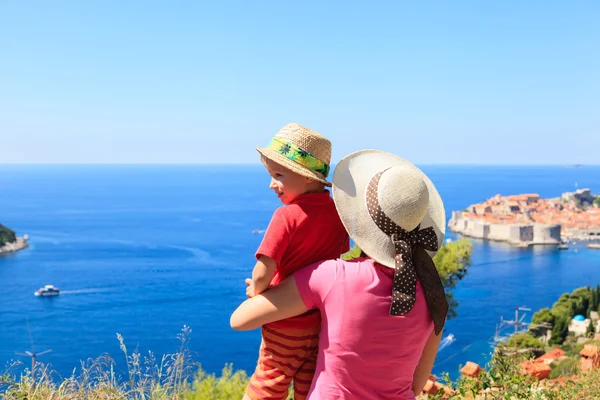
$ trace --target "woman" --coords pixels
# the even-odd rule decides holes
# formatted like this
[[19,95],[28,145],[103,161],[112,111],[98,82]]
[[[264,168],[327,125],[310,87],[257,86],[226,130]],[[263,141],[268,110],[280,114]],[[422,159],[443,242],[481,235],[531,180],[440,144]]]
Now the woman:
[[349,261],[337,260],[325,261],[303,268],[274,288],[241,304],[231,317],[232,329],[249,330],[270,322],[302,314],[311,309],[320,309],[322,319],[316,371],[308,399],[414,399],[422,390],[431,372],[448,308],[441,282],[431,258],[443,241],[445,229],[445,215],[442,201],[435,187],[423,172],[407,161],[391,154],[374,150],[364,150],[346,156],[337,166],[333,178],[333,195],[338,213],[350,236],[363,252],[364,257]]

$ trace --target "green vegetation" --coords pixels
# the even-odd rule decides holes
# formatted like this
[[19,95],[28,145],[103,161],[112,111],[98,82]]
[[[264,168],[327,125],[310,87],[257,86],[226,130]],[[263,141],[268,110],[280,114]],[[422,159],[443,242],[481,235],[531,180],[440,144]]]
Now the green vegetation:
[[538,339],[527,333],[519,333],[521,334],[511,336],[506,343],[506,347],[509,349],[514,349],[516,344],[517,349],[544,349],[545,345]]
[[505,357],[495,354],[485,370],[476,378],[462,377],[453,383],[446,375],[446,384],[453,390],[452,394],[429,395],[428,399],[436,399],[461,400],[466,399],[499,400],[523,399],[532,400],[559,400],[596,399],[600,389],[600,369],[586,373],[579,372],[572,361],[559,364],[558,368],[573,379],[560,383],[542,383],[536,379],[521,375],[519,366],[512,357]]
[[0,224],[0,246],[2,246],[7,243],[13,242],[17,239],[16,238],[15,232],[10,229],[4,225]]
[[555,319],[554,315],[549,308],[543,308],[534,314],[534,315],[532,319],[532,324],[535,325],[545,323],[550,323],[548,324],[554,325]]
[[591,320],[589,325],[588,326],[586,330],[586,334],[588,337],[596,332],[596,324],[594,320]]
[[579,372],[578,365],[578,358],[567,358],[556,364],[551,364],[552,370],[549,375],[549,379],[553,379],[561,377],[567,377],[575,375]]
[[[150,351],[145,357],[138,352],[129,353],[121,336],[117,335],[127,362],[125,378],[118,375],[116,362],[106,356],[82,362],[81,368],[68,378],[57,380],[58,374],[41,363],[37,364],[34,372],[28,369],[18,377],[8,371],[4,375],[0,374],[0,391],[5,399],[33,400],[60,399],[149,400],[222,400],[241,399],[249,378],[244,371],[234,371],[231,365],[226,365],[220,376],[205,373],[191,358],[187,346],[191,329],[185,326],[179,336],[180,346],[176,353],[163,356],[159,361]],[[496,353],[484,371],[476,378],[463,377],[452,383],[446,374],[446,383],[454,392],[443,398],[450,400],[483,399],[518,399],[551,400],[592,399],[600,392],[600,369],[585,373],[580,372],[574,359],[563,360],[555,366],[552,377],[566,376],[573,378],[558,385],[543,385],[535,379],[521,375],[519,365],[512,357],[504,357]],[[440,395],[430,395],[428,399],[443,399]],[[289,400],[294,399],[290,392]]]
[[448,302],[450,306],[448,314],[448,320],[457,316],[458,301],[453,296],[451,290],[455,288],[457,283],[464,278],[471,263],[472,246],[469,240],[465,239],[461,239],[447,244],[442,247],[435,256],[433,260],[435,264],[445,289]]
[[129,353],[122,336],[117,334],[121,349],[126,359],[126,377],[118,376],[116,364],[108,355],[82,362],[79,371],[74,371],[71,377],[57,380],[58,373],[42,363],[36,363],[34,371],[26,369],[19,377],[12,373],[21,363],[13,363],[4,374],[0,374],[0,397],[7,399],[31,400],[62,399],[144,400],[229,400],[242,398],[249,378],[245,371],[233,371],[232,365],[226,365],[218,378],[215,374],[208,374],[202,370],[201,366],[193,361],[187,346],[192,330],[185,325],[178,337],[180,344],[178,351],[173,354],[167,354],[158,361],[151,351],[145,357],[137,351]]
[[549,344],[554,345],[559,345],[564,342],[568,335],[568,321],[564,318],[559,318],[553,328],[550,340],[549,339]]
[[[532,325],[535,327],[530,331],[533,336],[540,336],[545,332],[544,329],[536,328],[536,325],[547,323],[553,326],[552,333],[549,344],[554,345],[560,345],[564,343],[568,336],[568,326],[573,317],[577,315],[581,315],[585,317],[589,317],[591,312],[599,310],[600,304],[600,284],[596,288],[584,287],[574,290],[571,294],[567,293],[561,295],[558,301],[553,305],[552,309],[544,308],[535,313],[532,319]],[[593,328],[591,323],[587,333],[592,333]]]
[[596,197],[593,202],[593,205],[600,208],[600,195]]

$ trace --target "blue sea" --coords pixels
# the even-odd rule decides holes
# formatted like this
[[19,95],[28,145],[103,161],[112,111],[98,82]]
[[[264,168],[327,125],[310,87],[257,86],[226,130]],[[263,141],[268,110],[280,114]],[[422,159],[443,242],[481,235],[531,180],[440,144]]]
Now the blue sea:
[[[30,237],[31,248],[0,258],[0,369],[11,360],[21,359],[14,352],[53,350],[38,360],[50,363],[62,376],[67,376],[86,359],[108,353],[121,368],[125,366],[116,335],[122,334],[129,349],[137,348],[143,353],[151,351],[158,355],[178,350],[177,335],[185,324],[192,329],[190,349],[206,371],[219,372],[226,362],[249,372],[253,371],[260,339],[259,331],[235,332],[229,328],[229,314],[245,297],[244,279],[249,276],[254,263],[253,255],[263,236],[252,231],[265,229],[279,201],[268,188],[269,179],[261,166],[37,166],[1,165],[0,170],[0,222]],[[454,292],[460,304],[457,317],[446,324],[446,337],[453,334],[454,340],[445,339],[433,372],[449,371],[455,377],[459,366],[469,360],[484,364],[492,351],[490,343],[500,318],[513,319],[515,306],[526,306],[534,310],[551,305],[563,293],[585,285],[600,284],[600,252],[577,245],[564,252],[548,248],[520,249],[503,244],[474,241],[473,264]],[[554,197],[580,186],[600,193],[600,167],[568,168],[554,166],[520,167],[474,166],[421,166],[437,186],[445,202],[447,214],[497,194],[538,193],[543,197]],[[57,298],[34,298],[33,291],[50,282],[64,292]]]

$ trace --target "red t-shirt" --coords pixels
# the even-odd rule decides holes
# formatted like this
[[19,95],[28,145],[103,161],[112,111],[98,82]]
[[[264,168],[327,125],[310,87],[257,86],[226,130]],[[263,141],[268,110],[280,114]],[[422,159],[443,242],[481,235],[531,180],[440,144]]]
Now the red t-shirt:
[[[277,262],[276,271],[270,286],[276,285],[301,268],[321,260],[338,259],[341,254],[349,250],[349,237],[339,217],[333,201],[328,191],[321,193],[310,193],[300,195],[291,203],[276,210],[271,220],[262,242],[256,253],[257,260],[261,255],[271,258]],[[320,322],[320,316],[318,311],[314,310],[300,316],[268,324],[273,328],[307,328],[317,326]]]

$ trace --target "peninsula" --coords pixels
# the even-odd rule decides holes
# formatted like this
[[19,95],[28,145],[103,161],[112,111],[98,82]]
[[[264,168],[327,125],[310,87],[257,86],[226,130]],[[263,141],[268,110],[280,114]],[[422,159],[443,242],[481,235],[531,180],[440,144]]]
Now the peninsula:
[[27,234],[22,237],[17,237],[14,231],[1,224],[0,225],[0,254],[12,252],[20,250],[29,247],[27,242],[28,238]]
[[502,241],[524,246],[533,245],[556,245],[573,240],[600,240],[600,196],[593,195],[590,189],[581,189],[574,192],[563,193],[560,198],[543,199],[537,194],[526,194],[503,196],[499,194],[481,203],[472,205],[463,211],[454,211],[448,225],[449,229],[465,236],[489,240]]

